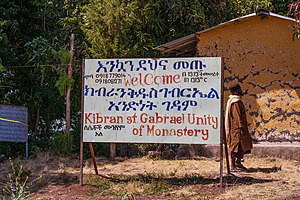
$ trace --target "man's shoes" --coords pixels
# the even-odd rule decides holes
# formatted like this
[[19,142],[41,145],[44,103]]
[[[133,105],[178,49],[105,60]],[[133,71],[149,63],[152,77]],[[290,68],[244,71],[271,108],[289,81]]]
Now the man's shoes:
[[233,168],[229,171],[234,172],[238,172],[238,169],[236,167],[234,168]]
[[236,167],[242,170],[247,170],[247,168],[242,165],[241,162],[237,161],[236,163]]

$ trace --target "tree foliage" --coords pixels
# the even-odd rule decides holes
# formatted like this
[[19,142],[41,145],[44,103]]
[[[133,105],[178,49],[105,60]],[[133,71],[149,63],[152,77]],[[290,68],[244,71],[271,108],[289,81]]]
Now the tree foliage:
[[294,19],[296,20],[295,25],[293,28],[295,29],[295,31],[293,35],[293,41],[295,38],[298,39],[300,38],[300,27],[299,23],[300,15],[300,2],[299,0],[296,2],[292,2],[289,6],[289,12],[293,14]]
[[143,1],[135,0],[131,1],[125,0],[108,0],[100,1],[92,0],[83,10],[83,23],[81,27],[85,34],[87,42],[90,44],[89,51],[89,56],[102,58],[121,57],[138,57],[151,56],[155,54],[152,50],[154,46],[177,37],[183,36],[199,29],[199,25],[204,24],[205,17],[203,11],[204,7],[199,4],[199,1],[179,1],[175,0],[167,1]]
[[212,0],[208,1],[188,0],[169,0],[171,1],[155,0],[142,1],[136,0],[104,0],[102,1],[92,0],[84,6],[83,5],[81,14],[82,18],[81,23],[79,24],[85,35],[85,38],[88,44],[88,56],[101,58],[122,57],[136,57],[155,56],[158,52],[153,52],[152,48],[158,45],[221,23],[236,17],[252,13],[259,9],[264,9],[275,12],[277,8],[280,12],[288,5],[282,0],[265,0],[261,1],[255,0],[228,0],[222,1]]

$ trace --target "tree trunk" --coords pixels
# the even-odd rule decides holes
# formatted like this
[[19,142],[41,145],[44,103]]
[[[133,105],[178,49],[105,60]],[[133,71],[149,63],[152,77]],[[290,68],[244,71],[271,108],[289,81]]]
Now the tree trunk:
[[128,156],[128,151],[129,145],[126,143],[121,143],[120,146],[120,155],[121,157],[125,157]]
[[177,158],[193,158],[197,157],[197,154],[194,148],[191,144],[181,144],[178,149],[177,152]]
[[[40,116],[41,109],[39,105],[38,105],[36,117],[35,131],[34,134],[37,135],[38,133],[39,120]],[[44,79],[44,69],[42,69],[41,72],[41,78],[40,87],[44,86],[43,85]]]
[[37,110],[36,115],[36,119],[35,128],[34,135],[37,135],[38,133],[39,120],[40,116],[40,107],[38,107]]
[[[66,98],[66,133],[69,133],[70,131],[71,123],[70,104],[71,86],[69,85],[67,85]],[[68,69],[68,74],[71,79],[72,77],[72,65],[73,61],[74,47],[74,35],[72,32],[70,39],[70,61]]]
[[110,146],[110,159],[114,159],[116,156],[116,144],[115,143],[111,143]]

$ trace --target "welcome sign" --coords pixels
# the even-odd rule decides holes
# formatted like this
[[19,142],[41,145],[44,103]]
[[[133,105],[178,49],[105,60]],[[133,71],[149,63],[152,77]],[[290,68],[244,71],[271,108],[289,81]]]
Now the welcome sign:
[[153,59],[149,58],[141,59],[85,59],[84,89],[83,87],[84,98],[83,121],[83,142],[156,143],[175,143],[198,144],[220,144],[221,96],[222,69],[220,57],[199,58],[194,57],[192,58],[167,58]]

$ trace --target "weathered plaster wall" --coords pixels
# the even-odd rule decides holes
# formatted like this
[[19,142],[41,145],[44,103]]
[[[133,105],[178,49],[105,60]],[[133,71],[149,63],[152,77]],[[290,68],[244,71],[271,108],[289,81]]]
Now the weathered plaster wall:
[[[244,20],[202,33],[198,35],[197,56],[219,56],[224,57],[225,64],[224,81],[225,87],[235,81],[239,82],[246,94],[243,98],[247,111],[249,129],[256,141],[300,141],[300,46],[300,41],[292,42],[292,37],[293,31],[289,27],[293,22],[279,18],[270,16],[263,18],[256,16]],[[225,103],[228,98],[229,92],[225,89]]]

